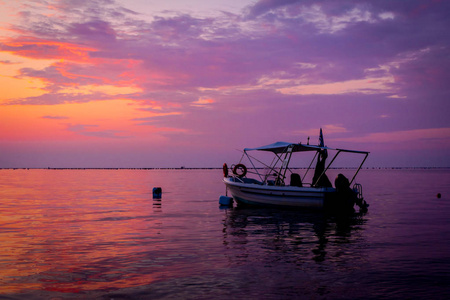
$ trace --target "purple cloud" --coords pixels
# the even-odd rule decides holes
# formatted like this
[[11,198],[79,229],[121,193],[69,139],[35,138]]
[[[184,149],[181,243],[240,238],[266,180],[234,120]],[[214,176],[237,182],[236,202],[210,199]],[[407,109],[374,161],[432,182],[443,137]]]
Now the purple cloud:
[[[58,9],[65,13],[74,8],[89,8],[89,12],[97,18],[83,23],[70,21],[64,26],[60,26],[60,36],[71,36],[70,40],[81,40],[95,49],[85,51],[90,57],[109,59],[101,72],[95,72],[102,65],[94,64],[82,66],[77,63],[66,63],[67,71],[79,77],[56,77],[57,68],[45,70],[48,80],[60,84],[76,82],[81,84],[96,83],[110,74],[109,80],[114,81],[113,77],[125,71],[126,67],[112,64],[113,60],[132,59],[140,62],[140,75],[138,84],[146,90],[168,90],[179,89],[191,91],[200,88],[214,88],[233,85],[254,85],[262,78],[278,72],[281,78],[297,78],[307,84],[349,80],[363,77],[371,70],[371,76],[377,75],[372,70],[382,65],[393,63],[400,56],[412,51],[419,51],[443,41],[444,36],[431,25],[417,27],[415,20],[422,18],[428,19],[426,8],[422,14],[419,9],[421,2],[409,2],[403,6],[397,4],[391,5],[383,1],[362,5],[348,0],[345,5],[329,2],[319,5],[309,1],[260,1],[247,9],[257,16],[270,11],[271,16],[258,21],[248,33],[245,28],[248,22],[232,20],[227,16],[222,19],[195,18],[185,14],[168,17],[156,16],[152,22],[132,21],[133,14],[122,9],[114,8],[114,1],[96,1],[91,4],[85,1],[59,3]],[[125,25],[108,20],[114,11],[119,11],[126,17],[132,36],[126,36]],[[333,34],[322,32],[324,26],[336,26],[339,30]],[[24,68],[22,74],[32,77],[40,75]],[[33,50],[49,53],[57,46]],[[119,37],[118,31],[122,32],[120,38],[127,37],[112,48],[110,43],[116,43]],[[313,68],[298,68],[298,63],[309,63]],[[106,13],[100,13],[100,4],[109,7]],[[283,9],[296,7],[288,16]],[[392,13],[385,20],[379,16],[383,13]],[[41,31],[29,28],[29,32],[39,35]],[[155,80],[152,74],[161,74],[161,78]],[[135,70],[130,70],[130,77],[137,75]],[[13,50],[12,46],[5,46],[4,50]],[[436,14],[439,7],[430,7]],[[445,21],[437,18],[438,25]],[[88,76],[94,72],[100,76]],[[118,70],[111,74],[112,67]],[[257,29],[269,25],[268,29]],[[100,21],[99,16],[106,19]],[[135,31],[140,26],[141,31]]]
[[98,127],[98,125],[75,124],[67,124],[67,130],[81,135],[92,137],[107,138],[118,139],[122,139],[129,138],[129,136],[125,136],[121,135],[122,131],[116,130],[92,130]]
[[[297,0],[260,0],[255,3],[251,5],[246,8],[246,13],[247,17],[254,18],[259,16],[265,13],[269,12],[278,8],[287,6],[291,4],[298,3],[301,1]],[[303,3],[305,2],[304,0]]]
[[69,25],[68,32],[71,36],[76,36],[78,40],[83,41],[91,41],[94,43],[110,44],[116,42],[116,33],[109,23],[101,20],[95,20],[90,22],[80,23],[74,23]]

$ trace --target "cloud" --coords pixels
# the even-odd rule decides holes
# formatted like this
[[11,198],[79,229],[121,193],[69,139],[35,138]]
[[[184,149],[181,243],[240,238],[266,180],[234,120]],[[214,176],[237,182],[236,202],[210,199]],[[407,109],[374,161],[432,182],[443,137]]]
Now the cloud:
[[46,116],[42,116],[43,119],[61,120],[65,119],[69,119],[69,117],[63,116],[48,115]]
[[315,27],[320,34],[333,34],[345,29],[349,26],[362,22],[375,23],[376,21],[368,10],[362,9],[358,7],[355,7],[350,10],[346,11],[339,15],[331,16],[324,11],[321,6],[317,5],[313,5],[309,7],[303,7],[299,15],[298,16],[302,18],[304,22],[309,23]]
[[13,53],[19,56],[38,59],[65,59],[73,61],[84,61],[88,59],[88,52],[94,50],[94,48],[84,46],[67,42],[62,42],[55,40],[44,39],[39,37],[21,36],[23,37],[14,37],[0,42],[0,51]]
[[82,103],[94,101],[109,100],[117,98],[123,98],[116,95],[113,97],[107,94],[101,93],[96,93],[85,95],[76,94],[58,93],[49,93],[38,96],[25,98],[13,99],[8,100],[3,103],[3,105],[52,105],[72,103]]
[[210,98],[205,98],[203,97],[191,103],[192,106],[204,108],[210,108],[211,104],[213,104],[215,102],[214,100]]
[[[59,15],[67,14],[67,22],[63,23],[56,17],[45,21],[54,31],[42,32],[44,21],[39,19],[28,28],[22,25],[21,30],[28,33],[28,37],[18,37],[2,43],[2,50],[29,57],[63,59],[67,62],[54,64],[45,70],[23,70],[23,75],[39,76],[48,82],[51,89],[74,82],[85,84],[111,83],[116,84],[131,83],[140,87],[143,92],[151,90],[189,90],[201,88],[218,88],[222,86],[253,85],[264,77],[273,78],[271,73],[284,71],[293,80],[284,82],[284,86],[260,87],[264,89],[274,88],[295,95],[299,80],[310,88],[315,86],[320,89],[321,84],[335,84],[349,82],[362,83],[366,76],[365,70],[374,69],[391,61],[401,52],[386,52],[388,48],[380,49],[381,43],[355,39],[354,36],[368,36],[362,31],[367,31],[375,38],[391,39],[389,35],[405,33],[400,30],[384,32],[388,22],[394,29],[398,8],[392,6],[392,11],[372,5],[356,5],[349,1],[346,9],[341,9],[339,5],[321,5],[308,1],[259,1],[246,10],[256,16],[270,11],[275,19],[271,21],[274,31],[257,29],[271,22],[265,19],[250,21],[231,19],[228,14],[217,18],[199,18],[186,14],[160,15],[147,22],[134,18],[136,14],[119,7],[112,1],[95,1],[91,3],[85,1],[76,3],[62,2],[52,5],[52,11]],[[88,20],[80,23],[78,11],[82,8],[88,12]],[[384,93],[383,88],[356,89]],[[319,35],[322,33],[334,33],[341,32],[339,37]],[[314,26],[318,35],[313,35],[307,29]],[[124,17],[122,22],[113,17],[118,14]],[[391,76],[390,72],[384,71],[383,76]],[[104,12],[99,11],[101,5],[105,6]],[[352,51],[348,51],[348,45],[352,45]],[[364,26],[355,26],[363,21]],[[291,14],[286,15],[287,6]],[[51,41],[50,36],[59,38]],[[355,89],[342,92],[352,93]],[[401,44],[393,42],[394,47]],[[378,32],[383,29],[383,36]]]
[[315,1],[285,0],[281,1],[267,0],[261,0],[245,8],[246,17],[251,19],[260,18],[269,20],[274,18],[278,21],[284,22],[289,21],[291,22],[295,20],[297,24],[313,29],[320,34],[335,34],[349,27],[364,23],[369,23],[373,24],[382,21],[395,19],[395,13],[384,10],[379,11],[375,5],[363,2],[357,3],[353,1],[323,1],[319,2]]
[[18,63],[7,60],[0,60],[0,64],[7,65],[11,65],[18,64]]
[[248,6],[245,10],[247,17],[255,18],[265,13],[275,10],[275,9],[299,2],[298,0],[260,0],[255,3],[251,5]]
[[428,142],[435,141],[441,141],[443,147],[450,147],[450,128],[430,128],[428,129],[418,129],[398,131],[387,132],[383,132],[371,133],[361,137],[341,138],[335,140],[352,142],[365,143],[400,143],[414,141]]
[[104,138],[113,139],[123,139],[131,137],[129,136],[124,136],[122,131],[118,130],[92,130],[98,127],[98,125],[75,124],[67,124],[67,130],[81,135],[92,137]]
[[73,36],[76,36],[78,40],[83,41],[92,41],[96,43],[105,43],[110,44],[116,42],[116,33],[109,23],[101,20],[95,20],[87,22],[81,23],[75,23],[71,24],[67,32]]
[[[326,141],[328,136],[331,135],[331,136],[337,134],[342,133],[346,133],[349,131],[344,127],[341,125],[343,124],[326,124],[322,126],[321,126],[325,140]],[[317,128],[310,128],[308,129],[300,130],[296,130],[292,133],[296,135],[302,136],[315,137],[312,139],[315,140],[314,138],[319,137],[319,129]]]
[[292,86],[285,88],[280,88],[276,90],[283,94],[297,95],[320,94],[326,94],[330,95],[343,94],[357,93],[368,94],[374,94],[387,93],[391,91],[387,84],[392,81],[388,78],[382,78],[384,79],[371,80],[367,79],[355,80],[340,82],[327,83],[314,85],[304,85]]
[[422,49],[405,53],[399,56],[397,63],[391,63],[390,71],[395,80],[391,85],[402,91],[404,95],[418,95],[425,96],[438,95],[443,92],[448,93],[448,78],[450,78],[450,61],[448,53],[448,47],[440,46],[427,47]]

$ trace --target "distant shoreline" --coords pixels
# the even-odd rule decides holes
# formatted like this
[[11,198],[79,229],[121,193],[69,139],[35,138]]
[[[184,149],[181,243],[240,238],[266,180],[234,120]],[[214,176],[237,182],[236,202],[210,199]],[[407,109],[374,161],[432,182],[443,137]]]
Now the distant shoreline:
[[[116,168],[100,168],[90,167],[84,168],[80,167],[76,168],[75,167],[69,168],[62,167],[60,168],[56,167],[40,168],[25,168],[27,167],[15,168],[12,167],[8,168],[0,168],[0,170],[220,170],[223,168],[215,167],[156,167],[128,168],[124,167]],[[361,170],[411,170],[440,169],[450,169],[450,167],[366,167]],[[338,167],[334,168],[330,168],[330,170],[335,169],[357,169],[352,167]],[[295,167],[289,169],[308,169],[305,167]],[[256,168],[259,169],[265,169],[263,168]]]

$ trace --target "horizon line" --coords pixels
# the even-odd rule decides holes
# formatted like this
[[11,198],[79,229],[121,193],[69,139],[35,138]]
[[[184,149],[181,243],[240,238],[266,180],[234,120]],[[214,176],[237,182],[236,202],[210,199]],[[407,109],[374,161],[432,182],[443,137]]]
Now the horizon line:
[[[0,170],[219,170],[223,167],[46,167],[3,167],[5,168],[0,167]],[[416,166],[405,167],[391,166],[387,166],[383,167],[363,167],[360,169],[367,169],[365,170],[374,169],[450,169],[450,166],[439,167],[423,166],[422,167]],[[330,169],[358,169],[355,167],[335,167]],[[292,169],[309,169],[306,167],[293,167]],[[255,168],[258,169],[265,169],[263,168]]]

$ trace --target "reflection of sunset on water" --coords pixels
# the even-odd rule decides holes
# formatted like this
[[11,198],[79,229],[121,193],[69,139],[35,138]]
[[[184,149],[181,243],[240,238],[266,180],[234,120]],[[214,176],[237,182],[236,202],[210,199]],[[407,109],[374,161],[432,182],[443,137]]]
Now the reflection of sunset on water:
[[[0,220],[3,229],[1,235],[3,264],[15,261],[14,267],[9,266],[0,268],[0,277],[8,280],[0,288],[0,292],[19,292],[25,290],[44,290],[75,293],[83,291],[130,287],[148,284],[160,279],[185,275],[191,272],[185,261],[201,250],[193,247],[192,242],[201,238],[193,236],[182,220],[172,219],[168,225],[160,217],[164,210],[164,201],[167,195],[157,203],[151,197],[151,187],[146,183],[152,181],[152,173],[141,171],[129,171],[127,176],[123,178],[123,171],[112,171],[16,170],[10,180],[13,184],[2,191],[3,199],[11,201],[2,203],[2,213]],[[189,203],[178,202],[176,210],[189,211]],[[29,181],[30,186],[17,188],[24,177]],[[156,181],[170,189],[164,181],[164,177],[159,177]],[[180,251],[179,247],[183,247],[185,251]]]

